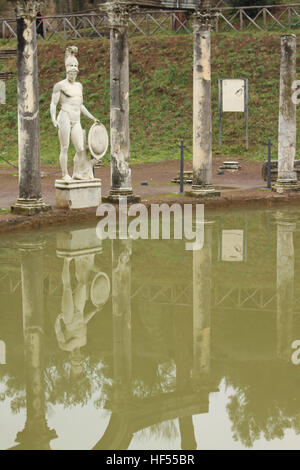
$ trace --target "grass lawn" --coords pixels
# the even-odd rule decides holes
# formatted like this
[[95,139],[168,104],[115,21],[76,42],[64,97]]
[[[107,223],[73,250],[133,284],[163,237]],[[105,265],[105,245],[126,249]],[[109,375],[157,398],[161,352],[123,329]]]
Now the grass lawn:
[[[270,136],[273,143],[273,158],[276,158],[277,148],[280,52],[280,33],[253,32],[243,33],[213,34],[212,47],[213,145],[213,154],[230,158],[242,158],[252,160],[262,160],[266,158],[267,150],[264,144]],[[130,39],[130,110],[131,164],[180,158],[180,152],[177,146],[183,137],[187,148],[185,155],[186,160],[192,159],[192,83],[193,39],[191,35],[175,36],[136,37]],[[82,39],[75,42],[79,49],[80,80],[84,88],[85,105],[109,129],[109,39]],[[58,165],[59,141],[50,118],[49,109],[53,84],[65,77],[64,50],[70,42],[52,41],[45,43],[39,40],[39,75],[41,142],[41,158],[43,163]],[[245,115],[238,113],[227,113],[223,115],[223,147],[218,148],[218,78],[249,78],[249,132],[250,146],[249,151],[245,151]],[[0,71],[10,70],[16,74],[7,83],[7,104],[1,106],[0,131],[1,146],[0,155],[11,162],[17,162],[17,102],[16,59],[0,61]],[[17,45],[11,42],[7,44],[2,40],[0,47],[13,48]],[[87,130],[91,122],[83,118],[82,123]],[[298,148],[297,157],[300,158],[300,134],[298,134]],[[296,64],[300,66],[300,47]],[[109,164],[108,153],[104,163]]]

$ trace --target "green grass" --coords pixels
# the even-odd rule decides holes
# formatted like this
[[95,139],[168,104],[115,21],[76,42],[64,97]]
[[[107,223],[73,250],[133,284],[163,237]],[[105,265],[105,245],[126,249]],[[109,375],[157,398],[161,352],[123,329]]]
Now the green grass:
[[[239,33],[234,32],[223,34],[213,34],[212,49],[212,98],[213,120],[213,155],[228,158],[240,158],[254,160],[266,159],[267,150],[264,144],[270,136],[273,144],[272,151],[275,159],[277,147],[280,47],[280,32],[257,32]],[[193,40],[191,34],[180,36],[138,37],[130,39],[130,112],[131,164],[180,158],[180,152],[177,146],[183,137],[187,149],[185,153],[186,160],[192,160],[192,82]],[[85,105],[109,129],[109,41],[105,39],[82,40],[75,41],[79,48],[80,80],[84,88]],[[41,159],[44,164],[58,164],[59,144],[57,133],[51,122],[49,108],[53,84],[64,78],[64,49],[70,43],[53,41],[43,43],[39,41],[39,72],[41,147]],[[249,151],[245,151],[245,115],[240,113],[227,113],[223,115],[223,147],[218,148],[218,78],[249,78],[249,132],[250,146]],[[17,162],[17,97],[16,62],[14,58],[0,64],[3,70],[12,70],[15,76],[7,82],[7,104],[1,107],[0,127],[1,155],[10,161]],[[1,40],[0,47],[14,47],[17,45]],[[300,133],[297,134],[298,145],[297,158],[300,158]],[[83,118],[83,125],[87,130],[92,122]],[[103,162],[109,165],[109,153]],[[75,149],[70,149],[70,161]],[[297,61],[300,66],[300,48]],[[300,105],[296,111],[300,114]]]

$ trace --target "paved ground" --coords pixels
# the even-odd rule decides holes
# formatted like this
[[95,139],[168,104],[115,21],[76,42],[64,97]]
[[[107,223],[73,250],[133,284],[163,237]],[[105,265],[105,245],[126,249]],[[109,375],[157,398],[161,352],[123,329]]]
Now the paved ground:
[[[213,166],[213,182],[216,188],[221,188],[221,197],[202,200],[206,209],[212,209],[240,207],[251,208],[290,205],[300,205],[300,192],[287,195],[280,195],[265,189],[266,185],[261,176],[261,163],[240,161],[242,168],[238,173],[226,173],[222,175],[217,175],[218,167],[225,158],[215,158]],[[31,217],[11,215],[8,211],[0,214],[0,233],[47,228],[52,226],[56,227],[68,223],[93,223],[97,221],[95,208],[69,211],[55,208],[55,195],[54,182],[60,175],[60,171],[54,168],[43,168],[43,197],[46,203],[51,204],[53,211]],[[178,174],[179,166],[179,161],[168,161],[164,162],[139,165],[132,166],[132,175],[134,192],[142,197],[143,202],[148,206],[152,203],[200,203],[199,199],[195,199],[178,194],[180,186],[169,182]],[[18,177],[13,168],[0,168],[0,208],[8,209],[12,203],[16,201],[18,194]],[[110,183],[110,169],[106,168],[96,169],[96,176],[102,178],[102,195],[108,194]],[[187,162],[184,170],[192,170],[192,162]],[[147,186],[140,185],[143,182],[148,182]],[[186,185],[187,190],[191,185]]]
[[[157,198],[179,192],[179,185],[169,183],[177,174],[179,170],[179,161],[166,161],[168,162],[152,163],[132,166],[132,177],[135,193],[140,195],[144,199],[150,199]],[[242,169],[237,173],[227,173],[223,175],[217,175],[217,169],[224,159],[214,159],[213,178],[215,186],[222,186],[222,193],[228,197],[232,194],[237,192],[241,195],[241,190],[245,196],[249,193],[265,186],[265,182],[261,179],[261,164],[257,162],[241,162]],[[0,208],[6,209],[10,207],[11,203],[16,201],[18,194],[18,181],[17,170],[11,167],[0,169]],[[43,196],[46,203],[55,206],[55,190],[54,185],[55,179],[60,176],[60,172],[54,168],[43,168],[43,174],[45,175],[42,180],[43,190]],[[108,193],[110,185],[110,168],[102,168],[96,170],[96,177],[102,178],[102,189],[103,195]],[[185,163],[185,170],[192,170],[192,162]],[[142,186],[141,182],[148,182],[148,186]],[[186,185],[187,189],[191,185]]]

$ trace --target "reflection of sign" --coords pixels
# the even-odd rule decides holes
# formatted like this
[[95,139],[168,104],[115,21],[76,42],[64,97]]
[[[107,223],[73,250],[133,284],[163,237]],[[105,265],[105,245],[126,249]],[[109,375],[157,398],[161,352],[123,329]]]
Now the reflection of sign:
[[241,79],[223,79],[222,81],[223,91],[222,89],[223,103],[223,112],[245,112],[245,81]]
[[6,104],[6,86],[4,81],[2,80],[0,80],[0,104]]
[[222,230],[222,261],[226,261],[235,262],[243,261],[243,230]]
[[0,365],[5,365],[6,363],[6,345],[4,341],[0,341]]

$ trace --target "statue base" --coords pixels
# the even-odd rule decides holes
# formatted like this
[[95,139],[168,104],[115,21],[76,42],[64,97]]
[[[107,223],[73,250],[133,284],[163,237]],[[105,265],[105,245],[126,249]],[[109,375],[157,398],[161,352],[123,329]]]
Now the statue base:
[[19,198],[16,203],[11,206],[11,213],[19,215],[32,216],[43,212],[47,212],[51,210],[51,206],[46,205],[43,201],[42,199],[27,199]]
[[56,180],[55,184],[56,192],[56,207],[68,209],[80,209],[94,207],[98,207],[101,203],[101,179],[94,179],[90,180],[73,180],[69,182],[62,180]]

